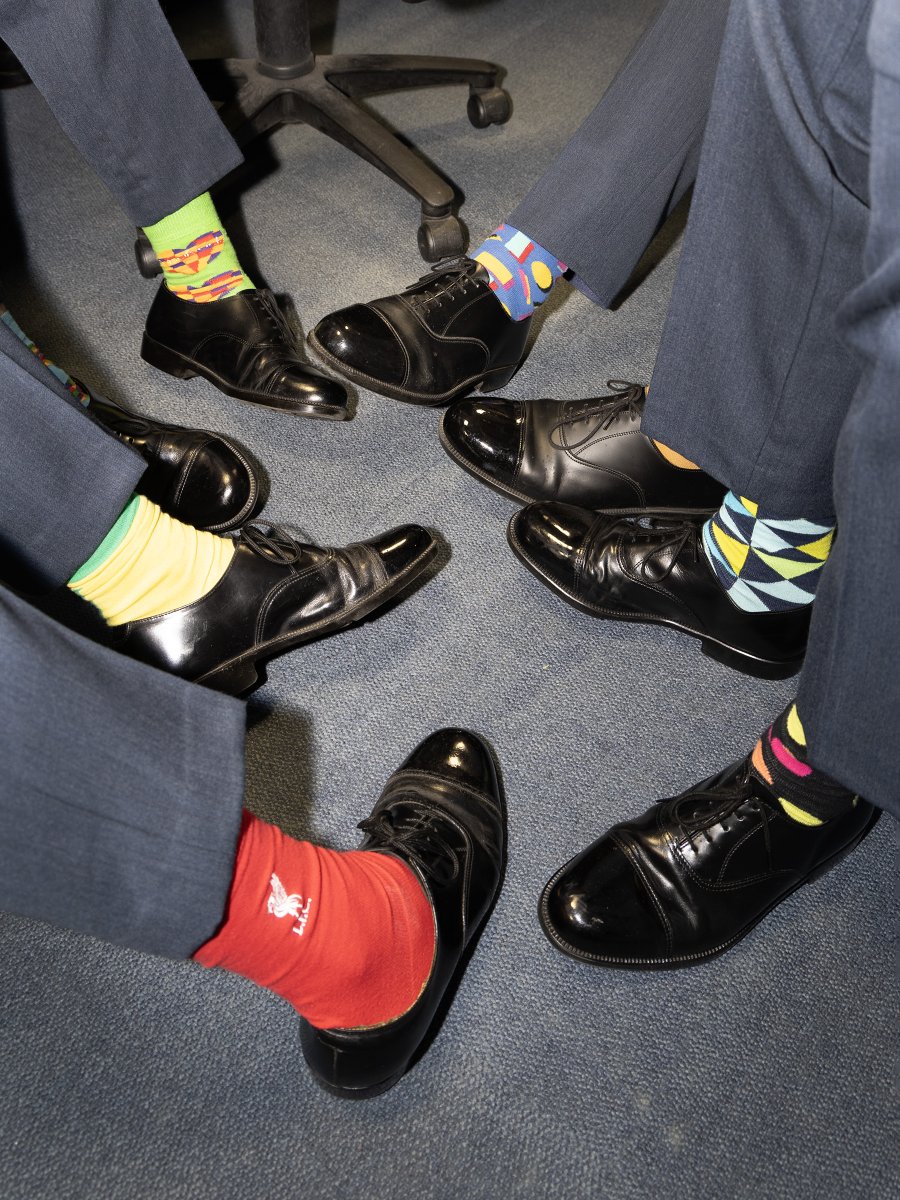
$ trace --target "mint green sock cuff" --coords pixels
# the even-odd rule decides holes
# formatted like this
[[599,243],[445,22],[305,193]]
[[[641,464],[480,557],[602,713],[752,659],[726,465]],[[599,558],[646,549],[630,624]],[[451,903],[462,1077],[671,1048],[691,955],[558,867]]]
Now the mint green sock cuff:
[[110,530],[97,548],[89,558],[69,580],[70,585],[78,583],[107,560],[120,545],[135,519],[140,503],[140,498],[136,493],[123,510]]

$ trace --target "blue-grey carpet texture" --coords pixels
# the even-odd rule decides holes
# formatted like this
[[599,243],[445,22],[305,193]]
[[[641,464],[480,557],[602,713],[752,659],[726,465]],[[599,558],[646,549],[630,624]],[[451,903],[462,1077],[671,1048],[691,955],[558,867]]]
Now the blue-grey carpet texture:
[[[167,419],[225,430],[242,439],[267,465],[273,481],[269,515],[293,521],[321,541],[345,542],[411,519],[439,529],[451,549],[448,563],[427,585],[379,619],[276,661],[254,707],[248,738],[248,803],[293,832],[347,848],[385,779],[422,736],[445,724],[468,726],[491,740],[502,764],[511,820],[506,887],[430,1052],[386,1097],[353,1106],[320,1092],[305,1073],[292,1009],[240,978],[136,954],[17,919],[0,921],[0,1193],[5,1198],[458,1198],[879,1198],[897,1194],[895,913],[892,823],[886,818],[858,851],[815,885],[802,889],[727,956],[688,971],[647,975],[606,972],[567,961],[544,940],[536,920],[536,896],[550,872],[608,826],[741,755],[791,694],[791,685],[752,681],[702,657],[694,640],[648,627],[601,624],[559,602],[512,559],[503,536],[512,505],[459,471],[438,445],[439,413],[360,393],[355,420],[339,425],[292,419],[226,398],[201,380],[181,384],[146,367],[136,351],[154,289],[131,264],[133,229],[57,128],[33,88],[3,94],[8,156],[28,257],[6,282],[5,300],[47,352],[99,389]],[[373,105],[463,188],[474,244],[510,210],[602,92],[656,6],[651,0],[436,0],[412,7],[395,0],[339,0],[334,49],[473,54],[505,63],[516,112],[507,127],[476,131],[465,118],[465,90],[448,88],[383,98]],[[318,133],[294,126],[270,141],[277,166],[241,195],[242,216],[266,282],[293,297],[304,330],[336,307],[396,290],[425,271],[415,247],[417,204],[382,175]],[[607,377],[648,380],[675,267],[676,244],[616,312],[601,312],[565,285],[557,290],[530,358],[506,391],[513,397],[594,395]],[[214,53],[252,46],[251,4],[236,1],[186,12],[187,47]]]

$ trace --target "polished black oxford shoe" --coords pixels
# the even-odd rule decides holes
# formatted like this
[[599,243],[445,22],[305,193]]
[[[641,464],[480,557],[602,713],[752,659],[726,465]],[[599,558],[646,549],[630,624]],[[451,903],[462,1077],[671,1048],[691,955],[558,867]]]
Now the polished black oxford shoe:
[[122,441],[137,448],[148,465],[136,489],[170,515],[201,530],[220,532],[231,530],[250,520],[265,502],[265,484],[247,457],[235,443],[220,434],[168,424],[138,415],[100,397],[92,397],[87,412],[106,429]]
[[430,977],[416,1003],[402,1016],[381,1026],[359,1029],[318,1029],[302,1021],[301,1046],[315,1080],[333,1094],[354,1100],[380,1095],[398,1081],[430,1031],[444,995],[460,969],[464,953],[486,919],[498,891],[505,857],[505,814],[501,791],[490,750],[475,734],[448,728],[427,737],[389,780],[371,815],[359,825],[366,835],[359,849],[395,856],[407,864],[419,880],[432,907],[437,941]]
[[437,264],[433,271],[399,294],[348,307],[322,319],[308,335],[308,343],[326,364],[361,386],[394,399],[425,405],[442,405],[473,390],[492,391],[505,385],[516,371],[524,353],[531,318],[513,322],[490,289],[488,272],[473,259],[459,258]]
[[638,819],[620,823],[559,870],[543,890],[539,905],[540,924],[554,946],[580,961],[606,967],[649,970],[690,966],[719,954],[738,942],[773,908],[804,883],[811,882],[849,853],[874,825],[880,811],[859,799],[843,814],[813,828],[789,817],[769,790],[750,771],[749,758],[675,798],[656,804]]
[[641,385],[609,380],[613,395],[584,401],[535,400],[531,401],[464,399],[453,404],[444,415],[440,434],[443,447],[458,465],[486,485],[519,501],[556,500],[614,514],[708,514],[719,508],[727,488],[701,470],[681,469],[671,464],[640,429],[646,395]]
[[702,519],[687,519],[616,517],[556,502],[542,502],[530,505],[514,515],[508,526],[508,541],[514,553],[533,574],[567,602],[596,617],[667,625],[700,639],[704,654],[748,674],[771,679],[785,678],[799,672],[805,652],[811,605],[785,612],[746,612],[733,603],[709,566],[702,545]]
[[320,638],[366,617],[399,594],[423,572],[436,553],[437,543],[427,530],[417,525],[402,526],[369,540],[338,549],[304,544],[282,529],[264,529],[253,525],[244,527],[235,538],[235,555],[217,586],[191,605],[117,627],[112,645],[121,652],[205,686],[240,696],[258,685],[262,662],[306,642]]
[[267,289],[248,290],[222,300],[205,303],[182,301],[162,284],[149,311],[140,354],[146,362],[178,378],[204,377],[229,396],[305,417],[342,421],[348,414],[348,396],[344,385],[302,360],[293,333],[273,294]]

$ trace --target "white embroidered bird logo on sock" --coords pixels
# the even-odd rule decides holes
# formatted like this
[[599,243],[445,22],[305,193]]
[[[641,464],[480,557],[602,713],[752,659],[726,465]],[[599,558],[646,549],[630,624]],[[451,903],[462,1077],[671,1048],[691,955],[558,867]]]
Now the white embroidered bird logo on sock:
[[302,897],[298,894],[288,894],[277,875],[273,873],[270,880],[271,892],[267,902],[267,911],[278,918],[291,915],[296,921],[291,931],[301,937],[309,918],[309,911],[312,898],[308,898],[304,907]]

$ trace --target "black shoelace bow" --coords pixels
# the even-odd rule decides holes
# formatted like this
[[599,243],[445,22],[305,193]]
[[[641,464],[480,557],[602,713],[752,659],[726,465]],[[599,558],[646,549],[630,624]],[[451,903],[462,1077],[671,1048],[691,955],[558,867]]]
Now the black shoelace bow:
[[444,298],[451,298],[457,294],[466,295],[473,276],[478,264],[464,256],[460,256],[442,260],[434,265],[431,271],[422,277],[406,291],[410,292],[415,289],[417,294],[411,298],[410,303],[418,304],[427,309],[431,304],[440,307]]
[[[613,390],[612,395],[587,402],[571,411],[554,425],[549,434],[550,444],[559,449],[578,449],[590,441],[602,430],[607,429],[622,412],[627,410],[629,415],[635,417],[640,416],[639,402],[644,398],[644,389],[642,385],[620,380],[608,380],[606,386]],[[555,439],[558,431],[576,423],[593,418],[597,419],[585,436],[578,441],[570,443]]]
[[764,806],[756,799],[749,772],[746,768],[736,779],[702,793],[690,792],[670,802],[672,817],[695,851],[694,839],[702,836],[710,844],[713,840],[710,831],[716,824],[728,829],[727,821],[733,815],[738,822],[746,819],[741,809],[750,801],[749,810],[760,815],[767,846],[769,841],[768,826],[769,817]]
[[403,858],[411,860],[428,876],[442,886],[449,884],[459,874],[459,860],[455,851],[435,829],[433,817],[427,816],[399,815],[394,812],[382,810],[377,814],[360,822],[358,828],[375,838],[382,848],[395,851]]
[[286,525],[278,526],[264,526],[256,524],[247,524],[239,531],[235,540],[246,546],[259,557],[285,565],[296,563],[309,544],[299,539],[304,537],[301,531]]

